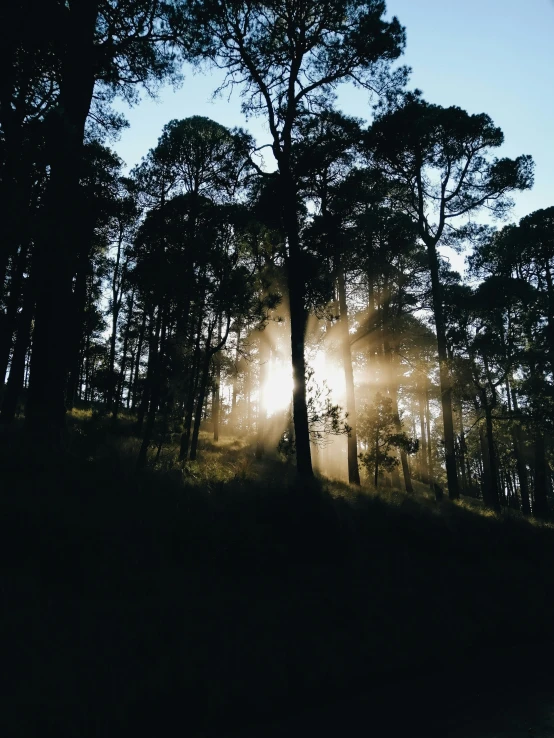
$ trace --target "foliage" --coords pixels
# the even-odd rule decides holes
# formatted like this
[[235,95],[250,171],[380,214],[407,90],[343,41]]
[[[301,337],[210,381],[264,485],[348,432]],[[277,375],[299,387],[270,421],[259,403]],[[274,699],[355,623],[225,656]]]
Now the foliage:
[[360,439],[367,449],[359,454],[360,461],[374,480],[375,486],[377,486],[379,477],[379,470],[389,473],[400,464],[396,450],[403,449],[408,455],[417,453],[419,446],[418,440],[409,438],[406,433],[397,431],[394,412],[391,398],[377,393],[372,403],[363,405],[358,412],[358,432]]

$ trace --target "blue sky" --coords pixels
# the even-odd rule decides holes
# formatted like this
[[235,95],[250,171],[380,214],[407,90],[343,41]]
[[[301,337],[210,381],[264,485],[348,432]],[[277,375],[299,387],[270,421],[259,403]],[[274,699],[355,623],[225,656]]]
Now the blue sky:
[[[410,87],[419,87],[428,101],[446,106],[455,104],[473,113],[487,112],[505,134],[505,143],[500,153],[511,158],[523,153],[532,155],[536,163],[535,186],[531,192],[518,194],[510,220],[516,220],[537,209],[554,205],[553,179],[554,171],[554,0],[388,0],[388,15],[396,15],[407,30],[407,52],[401,61],[412,68]],[[215,73],[197,74],[186,68],[184,85],[176,91],[166,87],[160,90],[157,101],[144,97],[140,104],[131,109],[119,105],[131,124],[114,147],[127,164],[132,167],[155,144],[164,124],[172,119],[198,115],[208,116],[228,127],[244,126],[262,143],[266,138],[263,121],[254,119],[246,122],[240,111],[240,99],[236,92],[230,100],[226,94],[213,101],[212,94],[222,78]],[[364,92],[345,85],[339,95],[340,107],[347,113],[364,118],[370,117],[370,108]]]

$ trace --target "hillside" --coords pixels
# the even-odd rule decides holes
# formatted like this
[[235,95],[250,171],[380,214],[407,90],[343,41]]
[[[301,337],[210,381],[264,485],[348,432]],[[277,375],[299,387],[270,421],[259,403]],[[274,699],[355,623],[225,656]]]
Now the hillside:
[[515,512],[496,517],[467,502],[436,504],[422,487],[412,498],[395,490],[373,492],[323,480],[310,490],[296,487],[291,467],[275,459],[258,462],[246,440],[224,438],[218,446],[204,439],[201,460],[184,474],[171,466],[171,448],[161,454],[158,466],[136,476],[131,461],[135,440],[100,420],[80,419],[73,434],[83,444],[61,465],[33,469],[5,443],[1,504],[2,662],[9,677],[2,712],[12,735],[146,735],[170,725],[179,725],[196,736],[282,717],[302,709],[364,692],[371,685],[415,683],[437,670],[455,674],[459,665],[477,662],[485,651],[529,643],[542,650],[548,639],[553,592],[554,534],[550,527],[523,520]]

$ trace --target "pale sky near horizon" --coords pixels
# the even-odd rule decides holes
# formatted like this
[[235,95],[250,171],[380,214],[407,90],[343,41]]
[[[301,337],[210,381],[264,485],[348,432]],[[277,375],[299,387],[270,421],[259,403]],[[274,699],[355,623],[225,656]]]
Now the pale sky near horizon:
[[[425,100],[445,106],[457,105],[472,113],[486,112],[505,133],[505,144],[497,154],[512,157],[522,154],[531,154],[535,161],[535,185],[532,191],[515,194],[516,204],[509,220],[514,221],[535,210],[554,205],[553,179],[554,171],[554,0],[387,0],[387,16],[396,15],[407,30],[407,48],[400,62],[413,68],[409,86],[421,88]],[[267,142],[267,134],[261,119],[245,120],[241,112],[238,91],[228,100],[227,92],[213,101],[212,96],[222,77],[214,72],[200,74],[186,68],[184,84],[176,92],[167,86],[161,90],[156,101],[144,96],[140,104],[131,109],[119,103],[118,108],[127,115],[130,125],[113,147],[129,167],[135,165],[155,145],[165,123],[172,119],[200,115],[207,116],[228,127],[240,126],[245,128],[261,143]],[[339,107],[346,113],[366,119],[372,116],[366,93],[346,84],[339,92]]]

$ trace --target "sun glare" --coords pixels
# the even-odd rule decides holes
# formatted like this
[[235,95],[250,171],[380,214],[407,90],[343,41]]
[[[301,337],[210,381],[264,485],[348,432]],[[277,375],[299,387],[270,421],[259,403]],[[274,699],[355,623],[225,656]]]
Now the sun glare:
[[270,417],[285,410],[291,402],[292,398],[293,383],[291,367],[290,363],[286,363],[276,361],[272,362],[268,370],[268,377],[263,389],[262,394],[263,404],[269,417]]
[[318,350],[312,360],[308,362],[314,373],[314,378],[317,384],[321,385],[325,382],[332,395],[334,402],[339,401],[344,396],[345,388],[344,371],[333,357],[329,357],[324,350]]
[[[268,369],[267,379],[262,390],[262,401],[268,417],[281,413],[288,407],[292,400],[293,382],[290,363],[281,361],[272,361]],[[342,369],[335,361],[326,356],[324,351],[318,351],[311,361],[308,361],[309,366],[313,369],[315,382],[320,387],[324,381],[331,392],[334,401],[340,401],[344,393],[344,377]]]

